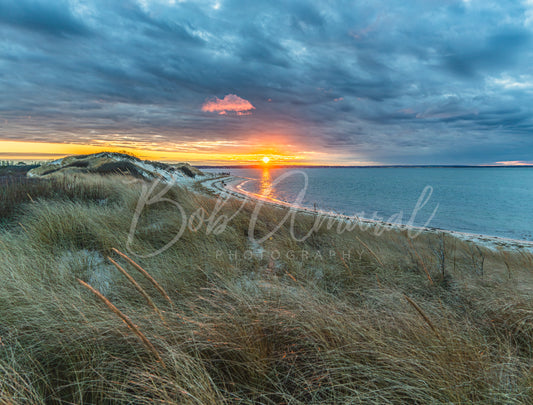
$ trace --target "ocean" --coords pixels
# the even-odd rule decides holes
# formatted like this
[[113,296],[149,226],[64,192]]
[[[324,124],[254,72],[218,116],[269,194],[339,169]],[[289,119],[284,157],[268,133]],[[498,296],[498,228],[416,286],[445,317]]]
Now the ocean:
[[207,171],[222,171],[250,179],[241,185],[246,191],[290,203],[299,201],[302,206],[320,210],[384,221],[521,240],[533,241],[533,168],[512,167],[476,168],[414,167],[402,168],[306,168],[254,169],[212,169]]

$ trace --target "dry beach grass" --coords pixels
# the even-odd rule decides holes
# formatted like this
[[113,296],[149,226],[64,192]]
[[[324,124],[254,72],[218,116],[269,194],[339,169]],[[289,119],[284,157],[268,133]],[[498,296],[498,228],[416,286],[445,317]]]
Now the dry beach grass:
[[[288,221],[260,246],[249,242],[248,231],[254,204],[232,199],[217,207],[216,198],[176,186],[164,193],[168,200],[144,207],[130,245],[127,239],[144,181],[121,176],[101,176],[92,174],[57,180],[59,186],[42,183],[37,190],[23,181],[2,189],[1,205],[14,207],[12,193],[29,194],[24,204],[3,211],[0,238],[0,404],[178,403],[319,404],[328,403],[533,403],[533,266],[531,254],[524,250],[491,250],[442,234],[424,234],[411,241],[403,229],[377,235],[371,229],[340,233],[323,226],[302,242],[294,241]],[[267,234],[285,216],[286,208],[263,207],[255,228],[256,239]],[[298,214],[293,231],[302,236],[313,226],[314,216]],[[184,217],[189,221],[180,239],[158,255],[149,256],[173,239],[182,228]],[[209,227],[208,216],[221,220],[232,217],[225,227]],[[50,193],[49,188],[63,187],[61,193]]]

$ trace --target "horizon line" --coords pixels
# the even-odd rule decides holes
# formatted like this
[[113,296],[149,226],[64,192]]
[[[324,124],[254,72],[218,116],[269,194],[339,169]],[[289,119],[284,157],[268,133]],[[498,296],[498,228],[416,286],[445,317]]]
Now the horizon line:
[[533,165],[508,165],[486,164],[475,165],[461,164],[393,164],[371,165],[323,165],[301,164],[297,164],[293,165],[289,164],[276,165],[272,164],[245,164],[241,165],[192,165],[200,169],[220,168],[235,169],[243,168],[272,169],[295,167],[296,168],[532,168]]

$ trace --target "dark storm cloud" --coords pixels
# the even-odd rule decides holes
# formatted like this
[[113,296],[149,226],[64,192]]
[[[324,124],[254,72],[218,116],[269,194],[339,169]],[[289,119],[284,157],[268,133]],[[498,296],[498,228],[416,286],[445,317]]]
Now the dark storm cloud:
[[[345,161],[361,160],[394,163],[480,163],[505,160],[528,160],[533,150],[533,102],[532,50],[533,6],[515,1],[430,1],[412,0],[400,2],[325,1],[321,2],[287,1],[252,2],[245,0],[180,1],[160,0],[83,1],[73,0],[0,0],[0,139],[16,139],[85,142],[92,139],[107,140],[126,135],[139,142],[185,142],[209,140],[246,141],[250,135],[268,132],[287,136],[287,141],[317,150],[345,154]],[[256,108],[247,116],[212,114],[201,109],[207,100],[222,99],[231,94],[249,102]]]
[[10,25],[32,31],[59,36],[86,34],[88,31],[84,24],[73,16],[70,12],[67,1],[21,0],[0,0],[0,23]]
[[480,72],[497,72],[515,64],[517,57],[527,50],[530,44],[531,32],[524,29],[512,27],[504,27],[500,32],[492,34],[488,38],[481,40],[481,44],[477,42],[456,45],[456,49],[451,50],[449,55],[445,57],[444,62],[449,69],[456,74],[471,77]]

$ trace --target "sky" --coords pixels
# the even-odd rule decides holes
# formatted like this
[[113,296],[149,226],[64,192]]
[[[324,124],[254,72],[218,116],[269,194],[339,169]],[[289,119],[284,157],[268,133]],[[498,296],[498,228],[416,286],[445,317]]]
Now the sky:
[[0,159],[47,159],[64,154],[93,152],[100,150],[132,150],[142,157],[199,164],[252,163],[267,155],[273,162],[299,164],[505,164],[533,162],[533,0],[278,1],[215,0],[0,0]]

